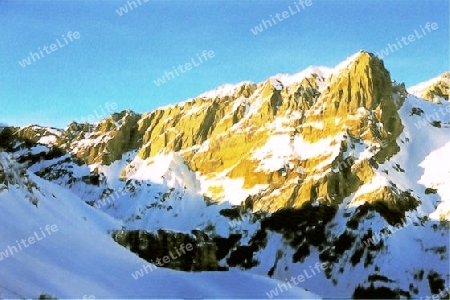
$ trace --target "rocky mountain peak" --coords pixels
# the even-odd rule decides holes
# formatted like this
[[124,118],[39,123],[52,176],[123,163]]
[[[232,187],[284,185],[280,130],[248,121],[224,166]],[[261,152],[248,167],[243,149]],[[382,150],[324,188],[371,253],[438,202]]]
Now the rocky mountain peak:
[[449,101],[450,89],[450,72],[446,72],[436,77],[414,86],[408,88],[408,92],[420,98],[422,98],[435,103],[440,103],[443,101]]

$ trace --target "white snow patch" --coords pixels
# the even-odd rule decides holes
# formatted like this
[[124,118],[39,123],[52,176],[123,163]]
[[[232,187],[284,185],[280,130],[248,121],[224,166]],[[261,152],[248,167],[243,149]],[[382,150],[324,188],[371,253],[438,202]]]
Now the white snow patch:
[[430,153],[419,165],[420,167],[424,168],[424,173],[418,182],[429,188],[435,188],[440,196],[442,201],[437,208],[436,211],[430,214],[430,218],[434,220],[450,220],[450,160],[442,158],[447,157],[450,152],[450,141],[442,147]]
[[221,98],[226,96],[230,96],[234,95],[239,88],[246,84],[252,84],[249,82],[244,81],[236,84],[226,84],[216,88],[216,89],[205,92],[199,95],[198,98]]

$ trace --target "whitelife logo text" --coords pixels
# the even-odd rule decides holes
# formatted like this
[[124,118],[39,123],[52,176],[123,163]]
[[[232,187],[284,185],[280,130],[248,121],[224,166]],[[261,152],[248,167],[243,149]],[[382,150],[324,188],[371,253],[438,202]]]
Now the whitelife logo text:
[[[284,283],[278,284],[276,288],[268,292],[266,292],[267,298],[271,299],[277,296],[287,290],[292,288],[291,282],[296,286],[300,283],[305,281],[320,273],[322,269],[323,271],[328,268],[328,264],[324,263],[317,262],[314,267],[310,266],[309,265],[310,270],[310,274],[307,269],[302,270],[305,276],[301,274],[300,274],[296,277],[292,276],[289,280],[286,277],[286,284]],[[316,272],[314,270],[315,268]]]
[[[96,109],[92,112],[95,113],[87,116],[88,117],[83,117],[80,119],[76,118],[74,122],[81,123],[86,123],[86,121],[91,124],[95,122],[97,120],[101,120],[112,114],[118,108],[117,103],[113,102],[112,103],[106,102],[104,106],[105,107],[99,106],[100,109],[98,113]],[[105,111],[106,108],[106,113]]]
[[184,254],[186,254],[186,251],[192,251],[194,246],[190,243],[186,244],[187,245],[181,244],[179,250],[183,253],[181,254],[176,248],[175,250],[178,255],[173,255],[171,250],[170,252],[169,250],[170,258],[169,256],[165,256],[162,258],[157,258],[155,263],[151,259],[151,264],[144,264],[142,268],[139,270],[131,274],[132,277],[136,280],[148,273],[148,269],[149,270],[153,273],[153,269],[157,269],[157,266],[161,267],[168,263],[172,260],[174,260],[180,257]]
[[290,6],[288,6],[288,10],[283,11],[282,13],[278,13],[274,14],[276,16],[271,15],[269,16],[269,20],[265,20],[263,19],[259,25],[254,27],[250,29],[253,34],[256,35],[263,32],[264,30],[277,24],[277,19],[279,23],[280,22],[300,12],[306,8],[312,5],[312,0],[308,0],[304,1],[303,0],[299,0],[298,3],[294,2],[295,9],[294,9]]
[[425,29],[421,26],[420,27],[423,35],[422,35],[416,30],[414,30],[414,34],[409,34],[407,38],[403,36],[400,40],[396,38],[397,43],[393,43],[393,44],[388,43],[388,46],[375,54],[380,58],[382,59],[392,53],[402,48],[402,42],[404,46],[406,46],[415,41],[418,40],[427,35],[427,33],[431,33],[432,31],[430,30],[436,30],[439,28],[437,23],[435,22],[432,23],[428,22],[424,25]]
[[45,46],[41,49],[42,48],[38,47],[38,52],[36,53],[30,52],[30,55],[26,58],[21,61],[18,62],[21,67],[24,68],[28,66],[44,57],[44,52],[48,55],[64,47],[69,44],[69,40],[71,42],[80,38],[80,32],[76,31],[72,33],[72,31],[69,31],[66,35],[62,34],[63,44],[59,39],[59,38],[56,39],[56,43],[50,44],[50,46]]
[[[135,8],[139,7],[138,6],[137,4],[138,3],[140,7],[142,4],[141,0],[136,0],[136,1],[127,1],[127,4],[115,10],[118,15],[121,16],[122,16]],[[150,0],[142,0],[145,3],[149,1]],[[133,7],[134,5],[134,8]]]
[[8,258],[10,254],[12,256],[20,251],[24,250],[24,248],[28,248],[29,246],[34,244],[38,241],[42,240],[53,233],[58,231],[58,229],[57,225],[53,224],[54,225],[48,225],[48,224],[44,227],[44,231],[41,227],[40,229],[40,235],[39,233],[35,231],[34,234],[26,239],[21,239],[21,241],[16,240],[17,246],[8,246],[5,251],[1,252],[0,253],[0,261],[1,261],[7,258]]
[[[208,51],[204,50],[201,55],[197,54],[197,59],[191,58],[190,62],[185,63],[184,65],[179,64],[178,67],[172,66],[173,71],[165,72],[164,75],[156,80],[153,80],[154,84],[158,87],[161,85],[166,83],[166,80],[169,81],[172,79],[174,79],[178,76],[180,76],[180,73],[186,73],[187,71],[191,70],[193,66],[196,67],[209,60],[207,58],[211,59],[215,57],[215,54],[213,50]],[[179,74],[178,72],[179,70],[180,72]]]

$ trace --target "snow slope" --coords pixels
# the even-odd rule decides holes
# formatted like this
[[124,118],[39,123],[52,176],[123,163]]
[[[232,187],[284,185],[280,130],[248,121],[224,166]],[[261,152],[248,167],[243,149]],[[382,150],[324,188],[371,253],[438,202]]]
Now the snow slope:
[[[418,212],[425,215],[429,215],[432,219],[436,220],[434,212],[436,211],[437,202],[449,200],[450,196],[448,189],[439,189],[439,195],[425,193],[426,188],[431,188],[435,187],[436,177],[439,176],[439,182],[448,182],[450,178],[447,165],[443,161],[446,160],[442,155],[444,153],[441,148],[445,147],[450,139],[450,128],[444,125],[440,128],[431,125],[421,126],[420,121],[426,120],[427,116],[436,115],[436,110],[441,109],[446,110],[450,103],[446,101],[441,104],[437,104],[409,95],[399,112],[404,126],[403,132],[396,142],[401,146],[400,152],[394,156],[392,160],[385,163],[378,169],[388,171],[389,179],[396,183],[399,188],[405,190],[411,187],[415,195],[422,199],[422,204],[418,208]],[[449,122],[450,116],[448,115],[440,115],[439,120],[444,124]],[[419,108],[424,112],[420,115],[410,114],[414,107]],[[404,170],[403,172],[396,167],[396,163]],[[447,213],[446,220],[450,220]],[[438,156],[442,162],[438,162]],[[435,180],[430,179],[431,176]]]
[[[29,173],[20,177],[20,168],[6,153],[0,153],[0,163],[4,166],[9,179],[8,186],[0,184],[0,226],[2,230],[0,242],[0,252],[4,252],[0,261],[0,296],[10,298],[38,298],[42,293],[60,298],[81,298],[85,295],[92,295],[97,298],[208,298],[227,297],[264,298],[266,292],[274,288],[278,281],[254,275],[237,272],[218,272],[188,273],[161,268],[157,269],[137,280],[130,275],[142,267],[146,262],[115,242],[108,233],[108,230],[121,228],[122,223],[87,205],[71,192]],[[314,295],[299,288],[294,287],[279,296],[289,298],[312,298]],[[26,240],[37,235],[39,239],[32,244],[18,245],[22,239]],[[42,235],[46,225],[54,226],[55,231]],[[30,191],[27,186],[27,182],[37,184]],[[34,206],[30,201],[34,196],[38,202]],[[12,250],[6,258],[8,247]]]
[[[440,148],[430,153],[422,162],[420,166],[424,168],[424,172],[419,182],[426,186],[437,190],[437,192],[441,199],[439,204],[435,211],[430,214],[430,218],[436,220],[450,220],[450,160],[444,159],[450,152],[450,142]],[[434,167],[437,165],[441,166],[438,168]]]

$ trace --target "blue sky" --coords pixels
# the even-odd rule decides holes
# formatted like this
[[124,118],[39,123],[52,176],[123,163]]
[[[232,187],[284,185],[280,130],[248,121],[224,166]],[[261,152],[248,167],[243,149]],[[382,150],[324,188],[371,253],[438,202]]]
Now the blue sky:
[[[427,22],[436,22],[440,28],[384,57],[385,65],[391,73],[392,78],[409,86],[429,79],[449,70],[449,0],[419,1],[326,1],[312,0],[312,5],[256,35],[250,30],[272,15],[288,10],[289,6],[294,7],[294,1],[185,1],[173,1],[140,0],[141,5],[120,16],[116,11],[128,1],[42,1],[0,0],[0,98],[0,123],[23,126],[34,123],[63,128],[73,120],[85,118],[97,111],[97,116],[102,115],[108,102],[117,104],[117,112],[128,108],[139,113],[151,111],[161,106],[182,101],[223,84],[244,81],[260,82],[277,73],[296,73],[312,65],[334,66],[361,49],[375,53],[402,38],[421,30]],[[153,83],[174,67],[190,62],[205,50],[214,52],[215,56],[160,86]],[[64,46],[23,68],[19,63],[33,52],[56,43],[57,38]],[[70,32],[79,32],[80,37],[64,44],[62,36]]]

